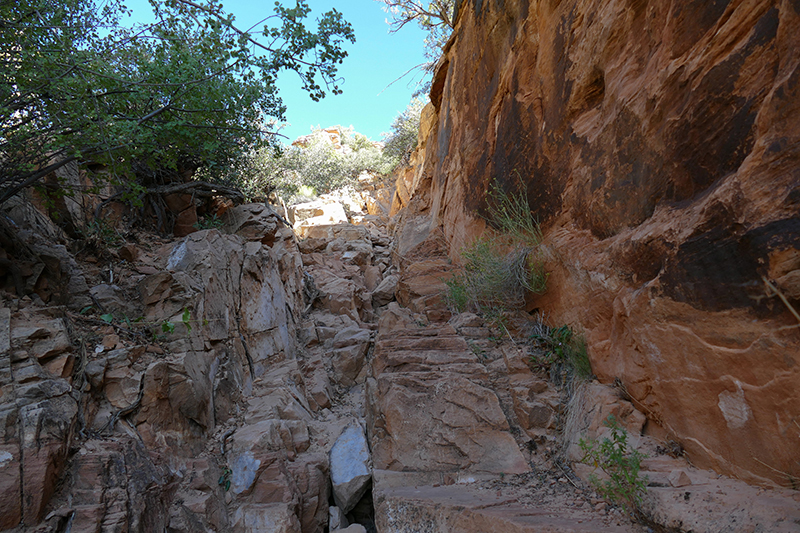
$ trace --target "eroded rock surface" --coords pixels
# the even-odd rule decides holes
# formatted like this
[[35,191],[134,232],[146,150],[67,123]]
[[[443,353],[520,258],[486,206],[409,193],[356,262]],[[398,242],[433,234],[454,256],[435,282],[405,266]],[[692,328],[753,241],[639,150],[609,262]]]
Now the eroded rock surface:
[[680,441],[695,464],[753,481],[783,484],[800,476],[800,440],[787,438],[800,418],[797,319],[763,280],[768,280],[797,309],[797,273],[800,266],[800,204],[798,200],[799,45],[800,11],[793,2],[643,2],[576,0],[557,2],[517,0],[494,2],[459,1],[456,30],[432,82],[432,119],[424,120],[424,156],[416,171],[398,181],[396,204],[406,207],[397,238],[398,253],[405,255],[442,234],[454,261],[463,245],[485,229],[486,192],[493,182],[511,193],[525,192],[532,212],[544,229],[548,293],[531,302],[558,323],[569,323],[586,332],[594,371],[605,384],[619,378],[639,407],[673,439]]
[[376,469],[420,473],[446,472],[456,477],[474,473],[517,474],[527,472],[529,467],[509,431],[509,426],[495,394],[488,385],[488,374],[462,338],[456,335],[454,329],[446,327],[393,331],[378,339],[372,363],[372,378],[369,382],[370,416],[374,465]]

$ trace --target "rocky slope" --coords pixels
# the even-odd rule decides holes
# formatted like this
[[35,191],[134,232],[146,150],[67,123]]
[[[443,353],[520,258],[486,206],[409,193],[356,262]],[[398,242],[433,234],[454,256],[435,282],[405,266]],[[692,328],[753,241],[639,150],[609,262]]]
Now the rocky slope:
[[800,309],[800,162],[797,124],[800,119],[800,6],[792,1],[764,2],[753,1],[507,0],[503,2],[458,1],[457,27],[436,73],[419,166],[399,183],[395,205],[408,208],[399,226],[398,251],[403,256],[422,246],[443,247],[454,261],[462,245],[483,231],[486,192],[494,181],[509,192],[524,192],[544,230],[549,278],[547,294],[529,304],[547,312],[555,323],[568,323],[586,333],[594,372],[605,383],[620,382],[648,420],[648,433],[680,442],[693,464],[755,482],[792,486],[800,475],[800,396],[798,317],[791,309]]
[[[597,495],[583,480],[592,470],[572,461],[579,459],[578,439],[603,435],[603,421],[613,414],[651,457],[643,466],[650,480],[645,511],[662,526],[712,532],[744,526],[791,532],[800,521],[796,497],[788,491],[763,491],[692,467],[682,458],[669,456],[662,442],[640,436],[646,418],[618,390],[590,382],[570,396],[530,367],[536,346],[512,340],[470,313],[451,316],[442,299],[443,281],[452,267],[436,248],[419,247],[402,258],[387,233],[389,218],[372,215],[350,215],[355,224],[341,220],[343,205],[327,200],[293,208],[294,231],[270,208],[258,204],[231,207],[221,216],[224,226],[174,239],[128,234],[127,241],[70,251],[39,237],[47,218],[19,219],[19,231],[34,259],[51,263],[46,269],[21,268],[22,282],[36,289],[19,299],[8,275],[0,315],[0,428],[0,530],[26,532],[169,531],[301,532],[536,531],[641,531],[622,510]],[[508,325],[522,337],[532,320],[523,316]],[[70,287],[65,306],[52,299],[60,287]]]
[[[388,191],[374,190],[294,208],[281,217],[266,205],[204,205],[225,223],[219,228],[196,231],[197,209],[191,195],[176,195],[170,203],[181,239],[96,227],[91,239],[71,241],[41,212],[20,201],[3,214],[3,227],[13,220],[17,241],[0,232],[0,530],[26,532],[169,531],[304,532],[533,531],[797,531],[800,526],[800,494],[778,487],[798,477],[797,327],[787,304],[798,308],[797,89],[800,14],[792,2],[484,1],[459,1],[457,29],[437,73],[413,168],[402,170],[390,208]],[[526,312],[509,319],[507,332],[470,313],[452,316],[442,296],[462,243],[484,230],[485,191],[494,180],[511,192],[521,185],[544,227],[549,291],[529,304],[546,312],[552,325],[568,323],[585,332],[597,381],[567,387],[531,362],[539,348],[526,340],[539,322]],[[580,439],[609,436],[603,424],[611,414],[626,428],[632,445],[647,455],[642,464],[647,486],[642,509],[650,525],[636,523],[586,482],[594,469],[581,463]],[[68,214],[77,228],[83,213],[74,205]],[[124,212],[113,212],[109,224],[124,220]]]

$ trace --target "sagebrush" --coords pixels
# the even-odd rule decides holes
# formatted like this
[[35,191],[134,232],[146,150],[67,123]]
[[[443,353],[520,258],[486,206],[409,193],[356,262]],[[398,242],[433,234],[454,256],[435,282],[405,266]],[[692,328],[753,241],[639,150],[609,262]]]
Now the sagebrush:
[[462,312],[468,310],[483,312],[490,310],[509,311],[523,306],[526,293],[541,294],[546,291],[547,276],[540,251],[541,231],[528,206],[527,196],[523,192],[507,193],[495,183],[490,188],[487,200],[487,220],[491,226],[486,233],[469,244],[462,250],[462,268],[447,281],[448,299],[455,311]]
[[576,333],[567,325],[551,328],[542,323],[531,336],[532,340],[538,344],[543,353],[532,356],[533,362],[537,366],[552,370],[555,366],[557,371],[564,371],[580,379],[588,379],[592,374],[591,364],[588,355],[586,342],[582,335]]

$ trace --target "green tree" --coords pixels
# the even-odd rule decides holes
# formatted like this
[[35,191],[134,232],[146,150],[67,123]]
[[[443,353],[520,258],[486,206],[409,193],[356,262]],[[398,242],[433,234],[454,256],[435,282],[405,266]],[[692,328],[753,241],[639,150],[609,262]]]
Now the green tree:
[[416,148],[418,143],[418,135],[422,110],[427,102],[424,98],[413,98],[405,110],[394,119],[390,132],[384,134],[384,155],[392,161],[394,167],[398,165],[407,165],[410,161],[410,156]]
[[278,148],[268,146],[251,152],[241,163],[231,170],[229,181],[241,189],[250,197],[264,197],[276,190],[291,204],[294,199],[301,199],[300,187],[310,188],[320,195],[341,187],[354,184],[361,173],[367,171],[380,175],[388,174],[393,166],[393,161],[385,156],[382,149],[363,135],[355,132],[350,128],[339,128],[341,147],[337,149],[323,130],[314,130],[304,146],[293,146]]
[[[455,22],[455,0],[375,0],[384,4],[384,10],[391,15],[393,19],[389,23],[391,32],[396,32],[412,21],[416,22],[420,28],[428,33],[425,42],[425,54],[428,61],[418,66],[427,74],[432,73],[454,28]],[[425,89],[430,89],[427,83]]]
[[296,0],[295,6],[287,9],[277,2],[258,33],[239,29],[217,0],[151,0],[156,21],[148,25],[123,26],[120,21],[128,12],[120,0],[105,0],[100,8],[90,0],[0,0],[0,203],[70,161],[106,164],[111,178],[128,179],[136,173],[146,186],[160,181],[165,174],[190,173],[202,165],[212,174],[235,162],[241,154],[275,140],[269,118],[283,120],[285,109],[276,89],[276,77],[283,71],[294,71],[313,100],[323,98],[327,92],[340,93],[337,67],[348,54],[342,49],[345,41],[355,42],[353,30],[335,9],[321,15],[313,31],[306,26],[310,11],[306,0]]

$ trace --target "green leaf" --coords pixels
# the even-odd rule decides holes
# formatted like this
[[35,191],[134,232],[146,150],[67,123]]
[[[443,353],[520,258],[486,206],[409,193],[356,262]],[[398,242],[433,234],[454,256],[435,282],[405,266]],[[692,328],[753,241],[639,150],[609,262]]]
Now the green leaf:
[[100,315],[100,319],[107,323],[112,323],[114,319],[113,315],[109,313],[110,314],[106,314]]
[[184,311],[182,315],[182,321],[186,327],[187,329],[187,333],[191,332],[192,329],[190,323],[191,314],[188,308],[184,308]]
[[164,321],[161,325],[162,332],[167,333],[173,333],[175,329],[175,324],[171,322],[167,321]]

